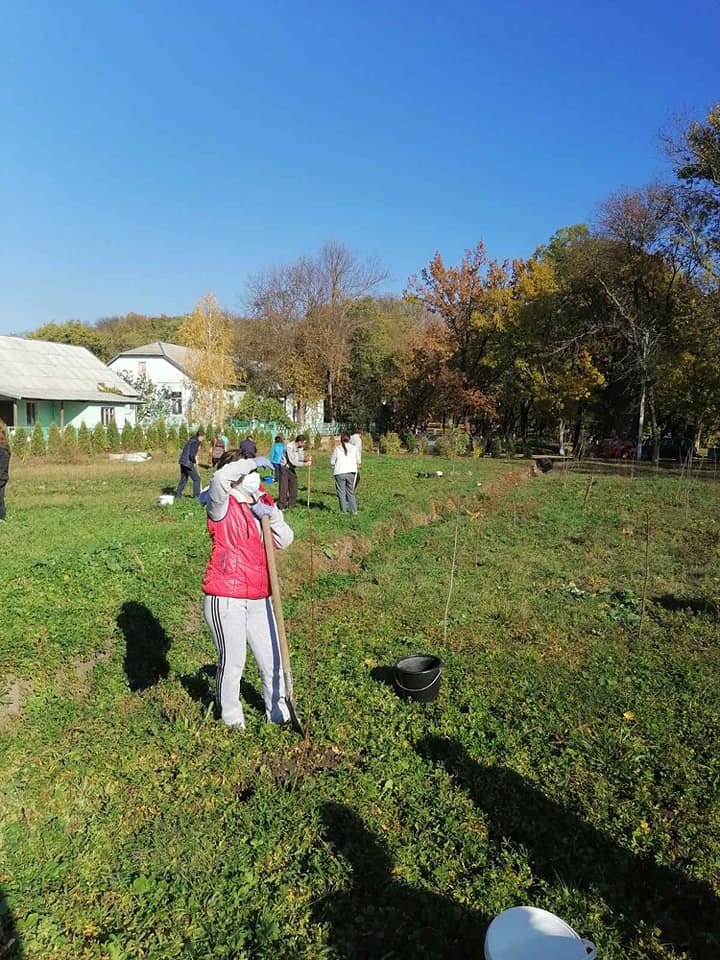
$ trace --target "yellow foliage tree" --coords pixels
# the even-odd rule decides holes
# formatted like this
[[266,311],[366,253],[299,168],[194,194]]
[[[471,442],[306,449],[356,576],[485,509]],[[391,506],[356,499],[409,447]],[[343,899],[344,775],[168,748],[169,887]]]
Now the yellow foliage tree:
[[222,424],[225,418],[226,390],[234,384],[236,378],[230,355],[232,336],[231,323],[226,313],[222,310],[213,294],[208,292],[195,306],[192,312],[180,325],[179,334],[180,341],[191,350],[188,371],[193,381],[193,405],[194,419],[198,422],[211,421],[215,424]]

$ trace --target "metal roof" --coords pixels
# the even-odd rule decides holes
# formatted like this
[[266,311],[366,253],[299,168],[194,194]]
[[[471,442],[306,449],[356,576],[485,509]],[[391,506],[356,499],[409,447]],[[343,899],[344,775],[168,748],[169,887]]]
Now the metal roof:
[[191,364],[190,359],[192,352],[190,348],[181,345],[159,341],[123,351],[108,362],[112,363],[124,357],[161,357],[165,359],[189,376]]
[[135,390],[84,347],[39,340],[32,340],[0,335],[0,395],[13,399],[66,400],[112,403],[140,403],[140,398]]

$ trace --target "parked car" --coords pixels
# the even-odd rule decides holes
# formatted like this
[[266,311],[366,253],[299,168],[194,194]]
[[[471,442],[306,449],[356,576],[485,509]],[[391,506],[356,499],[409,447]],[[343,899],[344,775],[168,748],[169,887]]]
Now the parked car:
[[596,448],[596,455],[605,458],[626,460],[635,458],[636,454],[636,442],[631,440],[626,440],[614,438],[608,438],[598,441]]
[[[660,440],[659,447],[659,460],[670,460],[682,463],[686,461],[692,452],[693,458],[700,458],[699,450],[695,449],[692,439],[680,437],[672,438],[667,437]],[[648,461],[652,459],[653,453],[653,448],[652,441],[647,441],[643,447],[643,459]]]
[[665,438],[661,439],[659,447],[659,455],[661,460],[673,460],[679,462],[685,462],[691,454],[698,455],[694,450],[694,445],[692,439],[681,437],[674,438]]

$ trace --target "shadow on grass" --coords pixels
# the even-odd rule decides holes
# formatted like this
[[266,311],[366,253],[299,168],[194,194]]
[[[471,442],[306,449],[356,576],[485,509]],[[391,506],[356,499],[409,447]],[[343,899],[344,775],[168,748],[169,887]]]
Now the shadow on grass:
[[423,956],[437,960],[455,960],[462,957],[482,957],[484,931],[488,922],[486,917],[429,891],[412,887],[393,877],[391,859],[382,839],[369,830],[355,812],[339,803],[326,803],[321,808],[324,836],[336,854],[347,860],[352,870],[352,887],[347,890],[331,891],[314,906],[315,921],[330,925],[329,940],[339,955],[347,960],[372,960]]
[[658,865],[651,857],[636,855],[620,847],[569,809],[550,800],[516,773],[504,768],[483,766],[470,758],[458,741],[429,736],[417,745],[418,754],[431,761],[443,765],[459,786],[466,790],[478,809],[486,814],[490,842],[500,847],[510,842],[525,848],[534,875],[551,884],[561,883],[573,888],[596,891],[612,909],[618,933],[629,942],[635,939],[640,923],[661,927],[661,940],[687,952],[693,960],[716,960],[720,953],[720,903],[707,883],[690,879],[678,870]]
[[117,624],[124,636],[126,645],[124,668],[131,692],[147,689],[169,675],[169,667],[167,656],[170,646],[170,641],[160,623],[145,605],[132,601],[124,603],[117,618]]
[[[206,709],[212,704],[215,708],[214,713],[216,719],[219,719],[214,689],[210,684],[210,679],[216,676],[217,668],[215,664],[205,664],[194,674],[186,674],[180,678],[181,684],[193,701],[201,704]],[[265,705],[261,696],[253,686],[244,679],[240,684],[240,695],[247,705],[265,715]]]
[[653,603],[669,611],[673,612],[685,610],[690,610],[695,613],[710,616],[714,618],[720,617],[720,604],[715,601],[706,599],[681,597],[671,594],[665,594],[651,598]]
[[0,887],[0,957],[3,960],[23,960],[23,952],[12,914],[6,899]]
[[370,671],[370,677],[376,682],[390,687],[394,689],[394,668],[387,666],[375,666]]

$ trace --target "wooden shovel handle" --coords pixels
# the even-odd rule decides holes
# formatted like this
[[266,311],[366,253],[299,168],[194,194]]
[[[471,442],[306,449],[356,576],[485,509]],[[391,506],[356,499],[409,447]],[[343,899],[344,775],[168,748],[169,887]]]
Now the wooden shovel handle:
[[279,582],[275,560],[271,526],[268,515],[264,515],[261,519],[263,538],[268,567],[271,591],[271,601],[275,617],[281,656],[282,668],[286,678],[286,687],[289,686],[288,694],[292,697],[292,680],[284,620]]

